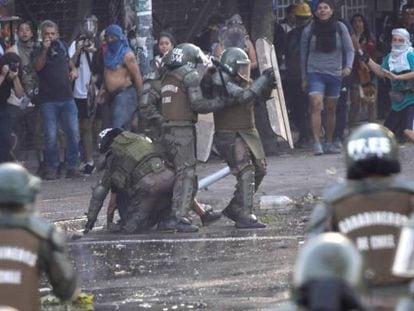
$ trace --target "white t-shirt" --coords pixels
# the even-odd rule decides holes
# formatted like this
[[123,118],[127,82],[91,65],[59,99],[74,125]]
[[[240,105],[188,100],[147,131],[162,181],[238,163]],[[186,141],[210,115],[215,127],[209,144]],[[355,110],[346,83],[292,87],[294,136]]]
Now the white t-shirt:
[[[79,67],[77,67],[78,73],[78,78],[75,80],[73,92],[74,98],[82,99],[86,99],[87,97],[89,84],[91,79],[91,75],[92,75],[85,52],[81,52]],[[69,57],[73,57],[76,51],[76,40],[70,46],[68,51]],[[93,53],[89,53],[90,60],[92,60]]]

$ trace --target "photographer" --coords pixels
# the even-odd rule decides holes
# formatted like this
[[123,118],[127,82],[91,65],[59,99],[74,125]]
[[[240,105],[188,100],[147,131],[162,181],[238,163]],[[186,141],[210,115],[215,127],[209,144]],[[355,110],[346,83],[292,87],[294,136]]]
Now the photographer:
[[40,27],[42,39],[42,45],[33,52],[34,66],[39,78],[39,100],[45,139],[45,148],[46,172],[42,178],[49,180],[57,179],[57,171],[59,163],[59,159],[57,139],[57,130],[59,126],[58,122],[62,121],[67,140],[65,159],[67,178],[79,177],[80,175],[77,169],[79,157],[79,129],[77,116],[78,112],[73,96],[72,87],[72,82],[77,76],[77,71],[72,61],[70,60],[66,46],[59,38],[58,26],[52,21],[46,20],[41,23]]
[[79,126],[83,155],[82,159],[84,162],[81,172],[86,175],[89,175],[93,173],[95,169],[93,157],[93,147],[92,126],[96,108],[95,103],[95,98],[96,92],[95,81],[93,76],[96,71],[92,68],[95,61],[95,56],[97,49],[95,45],[95,40],[94,35],[91,31],[83,30],[69,48],[69,55],[78,72],[78,76],[74,82],[73,87],[73,93],[78,111]]
[[14,131],[17,137],[18,143],[14,151],[17,159],[24,158],[23,152],[34,147],[37,153],[37,159],[39,162],[39,168],[43,158],[43,150],[40,137],[41,127],[39,108],[35,107],[36,103],[36,96],[38,92],[38,82],[37,75],[32,65],[31,54],[33,52],[35,43],[32,25],[29,21],[23,21],[18,24],[17,31],[18,41],[6,51],[15,53],[20,56],[21,74],[21,82],[26,96],[19,98],[16,97],[13,91],[8,100],[9,104],[13,105],[12,108],[14,112],[14,118],[16,118]]
[[12,151],[14,143],[12,135],[13,121],[11,108],[7,101],[10,96],[12,88],[18,99],[24,95],[24,91],[21,83],[20,58],[16,53],[9,52],[0,57],[0,163],[10,161],[14,161],[14,157]]

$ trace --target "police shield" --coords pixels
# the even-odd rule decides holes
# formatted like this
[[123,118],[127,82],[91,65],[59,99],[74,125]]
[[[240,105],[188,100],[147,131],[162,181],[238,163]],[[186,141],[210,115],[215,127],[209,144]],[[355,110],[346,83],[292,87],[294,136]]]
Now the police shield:
[[283,92],[279,70],[274,47],[267,39],[263,38],[256,39],[256,48],[259,67],[261,73],[268,68],[273,67],[277,83],[277,88],[273,89],[270,99],[266,101],[266,105],[269,121],[272,129],[275,134],[281,137],[289,143],[290,148],[294,148],[291,130]]
[[392,273],[396,276],[402,277],[406,277],[410,278],[414,277],[414,215],[412,215],[410,219],[406,225],[404,225],[401,231],[400,237],[392,269]]
[[200,114],[198,117],[198,121],[196,124],[197,146],[197,159],[200,161],[205,162],[208,160],[211,150],[213,142],[214,134],[214,123],[213,112],[208,114]]

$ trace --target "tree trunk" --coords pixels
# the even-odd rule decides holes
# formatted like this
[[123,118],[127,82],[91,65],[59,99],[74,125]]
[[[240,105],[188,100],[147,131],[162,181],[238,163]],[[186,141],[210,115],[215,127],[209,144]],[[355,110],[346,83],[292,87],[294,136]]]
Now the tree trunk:
[[75,19],[75,26],[73,29],[72,34],[71,34],[69,43],[73,41],[77,36],[79,33],[81,29],[82,23],[84,18],[90,15],[91,15],[93,6],[93,0],[80,0],[78,1],[77,2],[77,11]]
[[153,58],[153,48],[154,42],[152,34],[153,29],[152,14],[152,0],[123,0],[122,4],[123,10],[122,15],[123,23],[123,27],[128,36],[131,47],[139,63],[141,74],[143,77],[151,71],[150,64]]
[[[251,33],[251,38],[254,45],[255,40],[261,37],[265,37],[272,41],[273,41],[273,33],[274,17],[272,11],[272,1],[266,0],[257,0],[253,2],[251,26],[252,24]],[[276,154],[278,145],[277,140],[277,136],[271,129],[265,103],[262,101],[255,106],[256,125],[259,132],[267,155],[272,155]]]

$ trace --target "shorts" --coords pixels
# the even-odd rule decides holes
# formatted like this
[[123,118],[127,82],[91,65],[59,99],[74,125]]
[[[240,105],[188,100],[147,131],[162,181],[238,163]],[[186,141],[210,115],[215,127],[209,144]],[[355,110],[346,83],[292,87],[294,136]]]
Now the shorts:
[[319,73],[311,72],[313,73],[308,73],[307,77],[308,81],[308,95],[315,93],[323,94],[326,97],[335,98],[339,98],[340,94],[342,81],[342,77],[338,76],[334,76],[327,74]]

